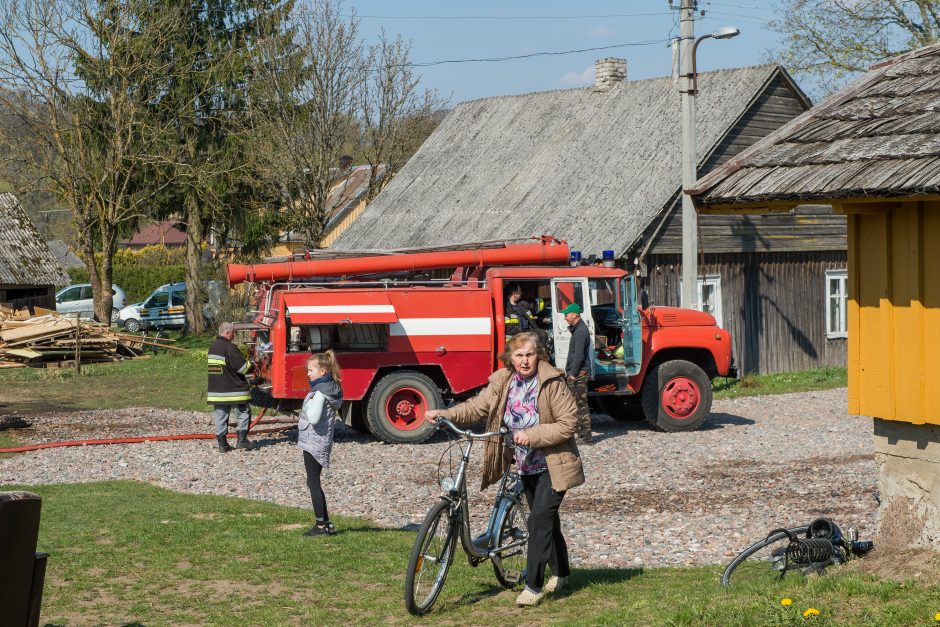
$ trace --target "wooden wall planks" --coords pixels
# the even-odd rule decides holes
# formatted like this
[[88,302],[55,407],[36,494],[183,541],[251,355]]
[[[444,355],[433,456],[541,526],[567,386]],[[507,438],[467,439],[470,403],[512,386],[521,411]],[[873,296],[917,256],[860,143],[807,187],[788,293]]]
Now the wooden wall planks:
[[[845,251],[804,251],[806,252],[705,254],[705,264],[700,264],[700,275],[720,275],[723,319],[723,325],[731,334],[735,362],[743,372],[769,373],[795,371],[827,366],[846,366],[846,340],[842,338],[827,338],[825,325],[826,305],[826,270],[847,269]],[[649,257],[648,266],[649,279],[648,291],[658,305],[679,306],[681,259],[679,255],[657,255]]]

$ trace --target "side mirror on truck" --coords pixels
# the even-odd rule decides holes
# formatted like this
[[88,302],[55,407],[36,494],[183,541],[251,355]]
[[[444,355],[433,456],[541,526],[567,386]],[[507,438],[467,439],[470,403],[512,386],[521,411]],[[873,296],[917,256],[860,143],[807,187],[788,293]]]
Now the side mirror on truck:
[[645,289],[641,289],[639,296],[640,306],[641,310],[645,311],[649,309],[651,303],[648,291]]

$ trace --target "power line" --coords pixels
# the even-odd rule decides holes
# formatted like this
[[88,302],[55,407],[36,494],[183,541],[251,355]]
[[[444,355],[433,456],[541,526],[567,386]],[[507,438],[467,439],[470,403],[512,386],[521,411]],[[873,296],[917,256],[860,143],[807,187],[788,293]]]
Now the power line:
[[444,60],[425,62],[408,63],[390,67],[426,67],[447,64],[465,63],[486,62],[497,62],[529,58],[543,56],[554,56],[596,51],[635,46],[643,46],[661,44],[665,44],[669,41],[664,39],[652,40],[611,45],[573,50],[536,52],[527,54],[510,56]]
[[765,7],[761,7],[756,5],[750,5],[736,4],[720,2],[714,2],[709,0],[703,4],[743,9],[748,10],[762,11],[769,12],[773,12],[773,9]]
[[748,16],[732,13],[731,13],[710,10],[705,12],[705,17],[712,16],[732,17],[747,23],[765,25],[771,18],[764,18],[756,16]]
[[353,17],[367,19],[402,20],[560,20],[583,19],[603,19],[633,17],[662,16],[672,14],[668,12],[651,12],[648,13],[608,14],[586,15],[559,15],[555,16],[543,15],[501,16],[465,15],[414,15],[410,16],[380,15],[344,14],[343,17]]

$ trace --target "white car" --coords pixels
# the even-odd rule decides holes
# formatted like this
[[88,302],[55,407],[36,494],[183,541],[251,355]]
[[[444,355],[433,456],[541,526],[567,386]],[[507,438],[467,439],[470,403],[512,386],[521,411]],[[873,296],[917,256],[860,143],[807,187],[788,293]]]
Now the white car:
[[[85,284],[76,284],[65,287],[56,294],[56,309],[59,313],[66,314],[79,313],[81,318],[94,318],[94,304],[91,284]],[[111,321],[115,321],[120,310],[126,306],[126,297],[124,292],[119,286],[112,284],[112,308]]]
[[143,304],[143,301],[126,306],[120,310],[117,317],[116,324],[131,333],[136,333],[141,330],[140,317],[140,310]]

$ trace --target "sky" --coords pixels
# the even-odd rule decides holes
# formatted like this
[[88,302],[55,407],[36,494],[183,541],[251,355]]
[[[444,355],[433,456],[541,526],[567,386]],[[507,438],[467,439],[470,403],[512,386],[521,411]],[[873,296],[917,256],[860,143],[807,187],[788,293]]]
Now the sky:
[[[485,97],[585,86],[594,83],[594,60],[605,57],[627,58],[629,80],[670,75],[673,60],[668,40],[679,34],[678,11],[670,9],[668,0],[594,0],[588,3],[556,0],[476,0],[462,3],[425,0],[346,0],[346,13],[354,9],[360,18],[360,31],[367,43],[376,41],[382,29],[391,34],[399,33],[412,43],[411,61],[417,63],[525,55],[542,52],[558,52],[615,46],[608,49],[494,62],[472,62],[450,63],[417,68],[424,88],[436,90],[452,104]],[[780,42],[780,35],[770,30],[766,22],[774,16],[770,0],[699,0],[699,9],[705,16],[696,15],[695,36],[711,33],[723,26],[737,26],[742,34],[730,40],[704,40],[698,48],[697,61],[699,71],[759,64],[766,61],[768,52]]]

